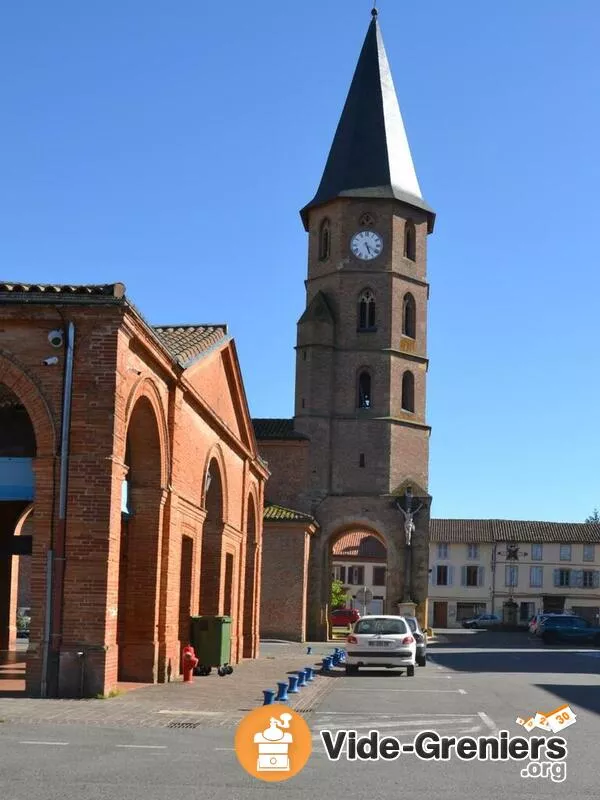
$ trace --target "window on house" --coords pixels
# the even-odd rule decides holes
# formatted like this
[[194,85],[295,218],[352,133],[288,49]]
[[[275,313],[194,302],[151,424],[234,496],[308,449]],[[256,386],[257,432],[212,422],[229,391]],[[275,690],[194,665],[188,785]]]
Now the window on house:
[[416,337],[416,305],[415,300],[412,294],[409,293],[404,296],[403,303],[403,316],[402,335],[415,339]]
[[384,586],[386,582],[386,568],[382,566],[374,566],[373,569],[373,586]]
[[518,567],[515,565],[505,565],[505,585],[508,587],[516,587],[518,584]]
[[358,331],[370,331],[375,330],[376,324],[376,318],[375,314],[376,308],[375,301],[375,297],[372,291],[368,290],[364,290],[359,297],[358,312]]
[[403,374],[402,383],[402,409],[410,412],[414,412],[414,376],[411,371],[407,371]]
[[367,409],[372,407],[371,388],[371,375],[367,372],[362,372],[359,377],[358,386],[358,408]]
[[319,232],[319,259],[322,261],[328,260],[330,253],[330,224],[328,219],[324,219],[321,224]]
[[593,544],[587,544],[583,546],[583,561],[588,562],[593,562],[595,559],[595,549]]
[[333,579],[340,581],[344,584],[346,581],[346,567],[342,565],[335,565],[333,569]]
[[583,588],[594,588],[594,572],[591,570],[584,570],[582,574],[582,584]]
[[414,224],[411,220],[407,220],[405,227],[405,239],[404,254],[406,258],[415,261],[416,259],[416,233]]
[[439,544],[438,545],[438,558],[441,559],[447,559],[448,557],[448,552],[449,548],[447,543],[441,543]]
[[479,558],[479,546],[476,544],[469,544],[467,547],[467,558],[475,560]]
[[232,612],[233,598],[234,559],[233,554],[226,553],[225,560],[224,596],[224,616],[231,616]]
[[354,566],[348,568],[348,583],[351,585],[364,585],[364,566]]
[[571,569],[558,569],[557,572],[557,585],[563,587],[567,587],[571,586]]
[[531,549],[531,559],[535,561],[541,561],[543,557],[543,548],[542,544],[532,544]]
[[449,585],[449,573],[447,565],[438,565],[436,572],[436,585],[440,586],[444,586]]
[[535,613],[535,603],[531,602],[520,602],[519,618],[521,623],[529,622]]
[[360,468],[364,468],[365,466],[365,454],[363,453],[362,452],[359,456],[359,466]]
[[560,561],[571,561],[571,545],[560,545]]
[[543,568],[539,566],[535,566],[530,568],[530,587],[543,587]]
[[483,569],[477,566],[469,566],[471,565],[462,567],[462,582],[464,586],[470,587],[474,587],[482,585],[483,579]]

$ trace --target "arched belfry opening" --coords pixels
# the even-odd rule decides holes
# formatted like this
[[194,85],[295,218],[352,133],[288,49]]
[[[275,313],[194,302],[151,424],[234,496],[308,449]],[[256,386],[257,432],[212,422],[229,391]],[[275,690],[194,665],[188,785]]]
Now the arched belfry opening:
[[330,610],[330,622],[335,624],[336,610],[335,606],[338,602],[341,609],[356,609],[361,615],[386,613],[387,601],[386,589],[388,566],[388,553],[384,537],[372,528],[356,524],[340,530],[330,537],[327,549],[327,571],[329,590],[328,603]]
[[[19,640],[27,638],[32,613],[38,614],[41,609],[31,609],[31,593],[30,578],[32,545],[33,511],[35,499],[34,463],[37,452],[35,431],[29,414],[17,394],[4,384],[0,383],[0,679],[2,675],[1,663],[15,661],[15,652]],[[23,655],[22,671],[25,678]]]
[[123,681],[154,683],[157,679],[159,594],[163,507],[162,476],[162,453],[158,422],[153,405],[145,395],[136,400],[128,425],[125,458],[127,469],[122,508],[117,635],[118,653],[118,680]]

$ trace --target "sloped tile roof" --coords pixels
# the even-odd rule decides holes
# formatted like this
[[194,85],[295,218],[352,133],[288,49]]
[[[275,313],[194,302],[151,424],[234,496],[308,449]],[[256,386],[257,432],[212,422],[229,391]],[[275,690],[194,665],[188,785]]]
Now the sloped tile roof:
[[125,286],[121,283],[90,285],[37,284],[27,284],[16,282],[0,282],[0,299],[28,302],[34,300],[44,300],[62,298],[84,303],[89,302],[90,298],[111,298],[115,300],[122,300],[125,295]]
[[291,509],[287,508],[283,506],[271,503],[265,503],[263,517],[264,520],[277,521],[302,521],[314,523],[315,521],[311,515]]
[[571,523],[519,520],[476,520],[432,519],[430,523],[430,538],[433,542],[456,543],[517,542],[542,543],[591,543],[600,542],[600,524],[592,523]]
[[182,366],[187,366],[203,353],[220,344],[227,338],[227,327],[224,323],[216,325],[191,325],[169,326],[154,326],[153,330],[170,355]]
[[255,418],[252,421],[254,427],[256,439],[264,441],[271,440],[307,440],[308,437],[294,430],[294,419]]
[[347,557],[376,558],[385,561],[387,557],[385,545],[376,537],[371,532],[356,531],[352,531],[344,534],[334,543],[332,550],[332,556],[340,558]]

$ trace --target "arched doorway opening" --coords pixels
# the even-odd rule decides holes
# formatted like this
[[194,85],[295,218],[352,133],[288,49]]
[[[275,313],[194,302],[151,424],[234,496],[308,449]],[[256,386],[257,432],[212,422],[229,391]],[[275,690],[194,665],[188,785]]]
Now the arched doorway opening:
[[243,658],[256,658],[256,632],[258,627],[257,617],[258,613],[258,600],[256,595],[257,575],[257,558],[258,544],[255,499],[250,495],[248,499],[246,554],[244,590],[243,643]]
[[[210,462],[205,477],[205,484],[204,488],[206,515],[203,527],[201,553],[200,590],[200,615],[217,615],[226,613],[231,610],[231,592],[227,600],[221,591],[223,562],[223,540],[224,512],[223,481],[220,467],[217,459],[213,458]],[[226,568],[231,572],[231,565],[229,560]]]
[[30,571],[32,546],[31,515],[35,493],[33,463],[37,453],[36,437],[32,422],[26,409],[19,398],[8,386],[0,383],[0,661],[14,662],[17,646],[24,651],[27,642],[20,642],[17,633],[28,633],[28,622],[31,616],[30,582],[28,576]]
[[[330,618],[336,607],[342,609],[356,609],[360,615],[388,613],[389,605],[386,588],[388,576],[388,555],[385,540],[378,532],[367,527],[357,525],[345,528],[331,536],[328,545],[328,568],[326,573],[329,577],[329,596]],[[339,613],[340,623],[345,614]],[[331,622],[336,622],[334,613]]]
[[159,582],[163,511],[162,472],[162,455],[158,424],[153,406],[147,397],[142,396],[135,403],[128,426],[125,458],[127,470],[121,529],[117,634],[118,656],[118,681],[153,683],[157,681],[158,647]]

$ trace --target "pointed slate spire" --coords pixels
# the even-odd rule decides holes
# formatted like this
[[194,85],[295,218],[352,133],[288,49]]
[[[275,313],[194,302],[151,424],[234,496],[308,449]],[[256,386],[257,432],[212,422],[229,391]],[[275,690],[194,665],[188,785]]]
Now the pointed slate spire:
[[367,197],[394,198],[425,211],[428,215],[430,232],[436,215],[423,199],[414,166],[377,17],[377,10],[373,9],[371,22],[359,58],[352,82],[317,193],[311,202],[300,211],[305,228],[308,229],[308,213],[310,209],[339,197]]

